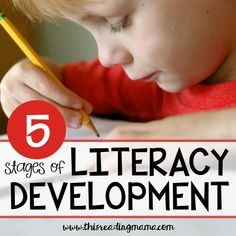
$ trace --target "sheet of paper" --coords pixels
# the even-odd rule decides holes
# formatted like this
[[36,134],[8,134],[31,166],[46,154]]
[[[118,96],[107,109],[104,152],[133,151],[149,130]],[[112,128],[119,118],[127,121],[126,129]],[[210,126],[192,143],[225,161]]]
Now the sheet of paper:
[[[99,118],[95,117],[91,117],[92,120],[97,129],[100,134],[100,138],[98,139],[104,139],[109,132],[117,126],[127,123],[126,121],[114,120]],[[79,129],[73,129],[69,128],[67,129],[66,138],[68,140],[73,139],[97,139],[97,137],[86,127],[84,126]]]

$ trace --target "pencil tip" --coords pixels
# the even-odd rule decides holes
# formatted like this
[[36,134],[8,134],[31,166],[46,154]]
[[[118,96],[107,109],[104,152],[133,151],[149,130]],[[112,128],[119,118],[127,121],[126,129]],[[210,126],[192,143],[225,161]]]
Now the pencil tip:
[[90,122],[87,124],[85,125],[98,137],[100,137],[100,135],[93,123],[91,119],[90,118]]

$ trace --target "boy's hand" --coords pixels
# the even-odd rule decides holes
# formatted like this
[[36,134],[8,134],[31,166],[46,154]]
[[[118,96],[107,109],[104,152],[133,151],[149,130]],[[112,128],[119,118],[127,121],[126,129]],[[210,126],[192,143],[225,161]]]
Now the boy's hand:
[[[50,78],[47,74],[37,67],[33,65],[28,60],[24,59],[12,67],[7,73],[2,80],[0,85],[1,93],[1,103],[4,111],[8,117],[9,117],[16,107],[25,102],[32,100],[41,100],[46,101],[56,106],[61,112],[65,120],[67,126],[73,128],[77,128],[81,127],[82,117],[78,110],[82,108],[86,113],[90,113],[92,110],[92,106],[86,101],[79,97],[60,83],[55,82],[54,80]],[[47,65],[51,68],[55,75],[61,80],[61,71],[60,66],[49,60],[45,60]]]
[[134,139],[132,140],[141,139],[235,139],[236,135],[236,122],[235,124],[236,109],[232,108],[230,109],[215,111],[196,113],[189,114],[169,117],[161,120],[158,120],[145,123],[132,123],[125,125],[120,126],[114,129],[105,139]]
[[157,120],[144,123],[129,123],[125,125],[119,126],[114,129],[110,132],[106,138],[107,139],[134,139],[132,140],[141,139],[177,139],[185,137],[189,135],[189,131],[187,127],[186,126],[187,124],[180,121],[183,116],[182,117],[174,116],[176,117],[166,118],[161,120]]

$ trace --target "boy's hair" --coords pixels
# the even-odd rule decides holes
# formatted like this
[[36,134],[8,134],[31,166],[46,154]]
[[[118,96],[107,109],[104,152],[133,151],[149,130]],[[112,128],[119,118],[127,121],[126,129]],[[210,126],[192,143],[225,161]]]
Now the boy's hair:
[[22,11],[29,19],[34,20],[40,20],[38,21],[45,20],[51,20],[59,18],[62,18],[62,14],[60,13],[60,9],[61,10],[65,11],[66,9],[65,5],[62,3],[66,1],[58,0],[12,0],[13,5],[18,9]]

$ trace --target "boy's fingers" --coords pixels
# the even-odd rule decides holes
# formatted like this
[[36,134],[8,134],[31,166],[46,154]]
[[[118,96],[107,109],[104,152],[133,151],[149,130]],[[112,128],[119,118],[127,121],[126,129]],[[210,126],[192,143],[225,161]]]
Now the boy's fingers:
[[54,104],[56,106],[63,116],[65,120],[66,126],[72,128],[77,129],[81,127],[82,123],[82,114],[78,111],[73,110]]
[[82,116],[80,112],[77,110],[72,109],[65,107],[64,107],[53,101],[43,96],[30,88],[25,86],[21,86],[21,88],[18,93],[17,95],[14,95],[14,99],[16,100],[18,105],[32,100],[39,100],[47,102],[52,104],[53,105],[60,111],[64,118],[67,127],[75,128],[79,128],[81,125],[82,120]]
[[[28,64],[23,64],[21,70],[21,74],[23,74],[24,82],[25,84],[42,95],[55,102],[65,107],[69,107],[75,109],[79,109],[83,108],[83,100],[71,91],[62,85],[60,81],[56,81],[48,76],[45,72],[38,68],[32,65],[27,63]],[[30,79],[28,79],[30,74]]]
[[8,116],[9,118],[12,113],[20,104],[15,98],[6,96],[1,96],[1,103],[4,104],[2,105],[7,104],[7,106],[2,106],[5,114],[6,114],[7,118]]
[[90,103],[85,100],[81,98],[83,101],[83,109],[85,112],[85,113],[89,114],[93,111],[93,107]]

